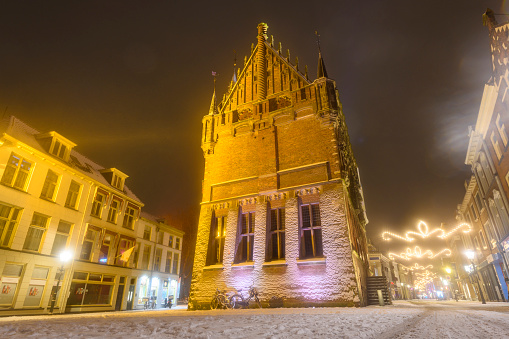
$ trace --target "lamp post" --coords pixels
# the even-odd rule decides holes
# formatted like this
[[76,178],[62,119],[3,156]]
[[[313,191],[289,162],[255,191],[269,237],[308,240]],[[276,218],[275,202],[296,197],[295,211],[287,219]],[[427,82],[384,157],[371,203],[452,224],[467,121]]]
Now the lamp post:
[[474,251],[470,250],[469,250],[465,252],[465,253],[468,259],[470,260],[473,267],[474,275],[476,276],[477,282],[478,287],[480,296],[482,301],[482,304],[486,304],[482,290],[480,285],[479,278],[478,274],[477,273],[476,265],[475,265],[473,260],[475,256],[475,255]]
[[56,288],[54,292],[51,297],[50,314],[53,314],[53,312],[60,283],[62,276],[65,271],[64,264],[68,262],[72,257],[72,253],[69,251],[65,250],[60,253],[59,258],[61,265],[58,269],[58,278]]

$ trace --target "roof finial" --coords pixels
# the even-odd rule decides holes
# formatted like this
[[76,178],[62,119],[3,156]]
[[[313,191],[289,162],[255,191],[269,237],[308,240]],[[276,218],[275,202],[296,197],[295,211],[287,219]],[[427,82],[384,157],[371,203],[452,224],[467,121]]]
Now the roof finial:
[[315,35],[317,36],[317,41],[319,56],[317,71],[317,78],[325,77],[327,78],[328,77],[323,59],[321,54],[320,37],[318,31],[315,31]]
[[236,52],[234,49],[233,53],[234,51],[234,60],[233,71],[232,82],[235,83],[236,83],[237,79],[236,72]]
[[214,79],[214,85],[213,94],[209,111],[209,115],[214,115],[216,112],[216,96],[215,92],[216,86],[216,78],[218,75],[218,73],[213,71],[212,70],[212,75]]

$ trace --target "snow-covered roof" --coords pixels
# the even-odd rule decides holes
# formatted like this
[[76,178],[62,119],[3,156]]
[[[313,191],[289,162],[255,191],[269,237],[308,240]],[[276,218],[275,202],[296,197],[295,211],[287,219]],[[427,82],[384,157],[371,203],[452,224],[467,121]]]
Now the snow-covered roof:
[[[106,168],[96,163],[72,148],[69,161],[67,162],[59,158],[54,156],[47,151],[36,138],[37,135],[41,134],[39,131],[31,127],[14,116],[10,115],[0,121],[0,131],[36,150],[47,155],[60,162],[71,167],[78,172],[109,188],[119,191],[118,189],[112,186],[100,172]],[[140,203],[142,203],[140,199],[126,186],[124,185],[123,193],[129,198]]]

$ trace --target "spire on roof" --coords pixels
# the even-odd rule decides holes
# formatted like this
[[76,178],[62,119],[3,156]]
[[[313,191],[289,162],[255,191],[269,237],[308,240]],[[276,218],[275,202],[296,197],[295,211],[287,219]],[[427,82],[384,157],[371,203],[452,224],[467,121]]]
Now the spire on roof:
[[319,54],[319,57],[317,71],[317,78],[325,77],[327,78],[328,77],[325,65],[321,54],[320,41],[320,36],[316,30],[315,32],[316,37],[317,35],[317,42]]
[[215,88],[217,72],[212,71],[212,75],[214,78],[214,88],[211,103],[209,111],[209,115],[213,115],[217,112],[216,99]]
[[236,52],[234,49],[234,62],[233,71],[232,82],[234,85],[237,81],[236,68]]

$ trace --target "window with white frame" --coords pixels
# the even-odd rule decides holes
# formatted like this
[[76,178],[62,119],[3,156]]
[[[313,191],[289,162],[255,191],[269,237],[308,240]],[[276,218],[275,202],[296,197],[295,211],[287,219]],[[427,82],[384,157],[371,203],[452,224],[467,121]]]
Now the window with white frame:
[[112,223],[116,223],[121,204],[121,201],[120,201],[115,198],[113,198],[111,202],[110,207],[108,212],[108,216],[107,221]]
[[91,213],[92,216],[99,218],[101,218],[102,210],[106,200],[106,196],[103,192],[97,191],[95,196],[93,202]]
[[123,179],[119,176],[117,174],[113,173],[112,180],[112,186],[121,190],[122,190],[123,186]]
[[53,201],[55,197],[57,189],[59,178],[60,176],[52,170],[48,170],[47,174],[41,193],[41,198]]
[[28,307],[38,307],[40,306],[44,290],[48,276],[49,271],[49,267],[43,267],[35,266],[33,270],[31,278],[30,283],[28,287],[23,306]]
[[6,263],[3,269],[0,279],[0,306],[7,307],[11,307],[14,301],[14,298],[20,285],[20,282],[23,271],[24,265],[11,263]]
[[23,247],[23,250],[39,252],[42,242],[43,237],[47,229],[50,217],[38,213],[34,213],[33,217],[26,236]]
[[28,161],[22,157],[12,152],[6,165],[1,181],[5,185],[25,191],[28,183],[31,170],[33,166],[32,162]]
[[73,180],[71,180],[70,186],[68,192],[67,199],[66,197],[65,207],[76,209],[77,207],[78,200],[82,185],[77,182]]
[[134,225],[134,222],[136,218],[136,215],[137,209],[129,205],[126,208],[123,221],[123,225],[122,225],[124,228],[133,229]]
[[162,255],[162,249],[160,248],[156,248],[155,255],[154,265],[153,269],[156,271],[160,271]]
[[147,270],[149,267],[150,256],[151,250],[151,246],[145,244],[143,247],[143,255],[141,265],[141,269]]
[[174,237],[173,235],[169,235],[169,240],[168,245],[171,249],[172,247],[173,249]]
[[65,159],[66,154],[67,150],[67,146],[62,143],[57,139],[55,139],[53,146],[53,147],[50,153],[62,159]]
[[21,208],[11,206],[4,204],[0,204],[0,246],[4,247],[8,247],[10,246],[20,219],[22,210]]
[[51,252],[52,255],[58,255],[63,251],[64,251],[67,245],[68,240],[71,233],[72,228],[73,224],[62,220],[61,219],[58,225],[56,233]]
[[162,231],[158,231],[157,236],[157,243],[162,245],[163,243],[164,236],[164,232]]
[[165,268],[164,272],[167,273],[171,273],[170,268],[171,270],[172,253],[171,251],[167,251],[166,256]]
[[80,255],[80,259],[89,261],[91,260],[94,249],[94,245],[98,241],[99,231],[93,228],[89,227],[86,232],[83,240],[82,247]]
[[179,255],[178,253],[174,253],[173,256],[173,261],[172,274],[178,274],[179,260]]
[[502,155],[502,151],[501,151],[499,143],[494,131],[491,134],[490,139],[494,150],[499,161],[501,159]]
[[104,232],[103,237],[102,235],[102,240],[99,252],[99,257],[98,262],[103,264],[107,264],[108,262],[108,258],[111,246],[113,245],[114,237],[114,235],[108,232]]
[[501,122],[501,118],[500,114],[497,114],[496,122],[496,126],[499,133],[504,146],[507,146],[508,140],[507,132],[506,132],[505,128],[505,124]]
[[177,237],[175,239],[175,249],[180,250],[181,248],[180,249],[181,238]]
[[145,225],[143,237],[143,239],[148,240],[150,241],[151,235],[151,230],[152,230],[151,226]]
[[300,246],[300,258],[303,259],[307,258],[320,257],[323,255],[322,240],[322,230],[319,203],[315,203],[313,204],[305,204],[301,205]]

